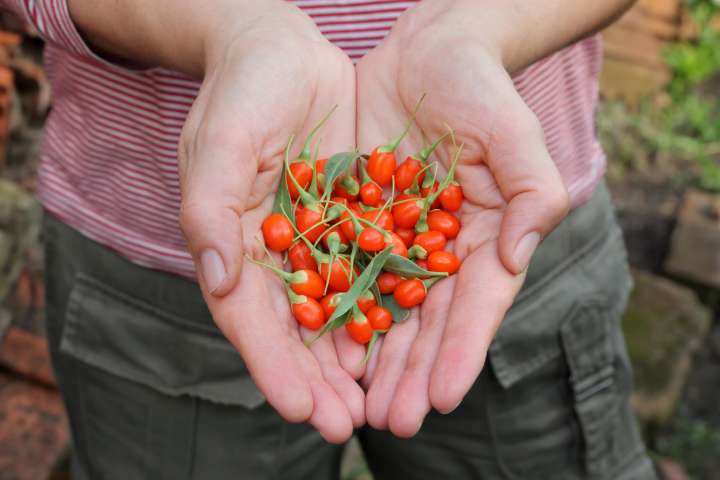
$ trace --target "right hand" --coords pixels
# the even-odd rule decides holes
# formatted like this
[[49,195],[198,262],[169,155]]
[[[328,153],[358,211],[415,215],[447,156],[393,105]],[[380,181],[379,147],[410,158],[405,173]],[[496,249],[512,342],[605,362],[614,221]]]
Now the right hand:
[[[202,293],[219,328],[241,354],[254,381],[269,403],[289,422],[309,422],[330,442],[343,442],[365,421],[364,393],[354,379],[363,373],[352,368],[361,363],[364,351],[341,332],[324,337],[308,350],[301,341],[311,333],[301,330],[291,315],[284,287],[272,273],[242,258],[247,255],[260,260],[264,255],[257,239],[263,219],[270,213],[281,174],[285,147],[292,134],[301,139],[335,104],[339,107],[322,133],[321,155],[349,150],[355,147],[355,71],[349,58],[323,38],[312,20],[291,4],[278,0],[257,2],[256,15],[249,15],[244,3],[239,16],[227,20],[208,41],[204,81],[183,129],[179,150],[182,202],[180,222],[194,260]],[[335,345],[344,352],[338,354]]]

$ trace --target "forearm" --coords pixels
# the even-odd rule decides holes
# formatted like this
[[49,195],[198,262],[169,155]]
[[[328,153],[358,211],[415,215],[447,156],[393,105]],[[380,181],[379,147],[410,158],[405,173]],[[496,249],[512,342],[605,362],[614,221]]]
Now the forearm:
[[493,0],[478,1],[478,8],[485,11],[483,23],[493,30],[492,34],[496,36],[501,49],[500,53],[504,64],[510,73],[515,73],[550,54],[600,30],[610,24],[625,12],[637,0],[545,0],[541,1],[507,0],[500,2]]
[[216,46],[225,43],[229,43],[246,31],[256,27],[260,21],[277,15],[278,11],[299,18],[297,9],[290,8],[288,3],[281,0],[217,0],[209,2],[202,2],[195,0],[67,0],[70,13],[78,28],[92,45],[101,52],[140,65],[149,67],[162,66],[198,77],[202,76],[213,55],[217,55]]

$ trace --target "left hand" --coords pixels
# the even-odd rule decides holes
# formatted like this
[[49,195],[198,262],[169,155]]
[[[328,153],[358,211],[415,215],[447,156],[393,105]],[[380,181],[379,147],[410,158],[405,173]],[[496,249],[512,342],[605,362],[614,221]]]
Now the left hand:
[[[529,261],[540,241],[566,216],[569,206],[567,191],[546,147],[541,124],[516,91],[505,66],[508,62],[503,50],[504,26],[493,21],[483,25],[482,12],[473,0],[437,0],[421,3],[402,17],[386,40],[358,64],[358,143],[361,151],[369,151],[398,134],[421,94],[428,95],[417,117],[417,126],[398,152],[398,162],[423,147],[423,136],[432,141],[445,133],[449,124],[464,147],[455,176],[464,189],[466,200],[459,214],[463,229],[451,248],[464,261],[458,274],[434,285],[425,303],[402,325],[396,325],[382,341],[363,381],[367,389],[366,412],[368,423],[376,429],[388,429],[402,437],[414,436],[432,407],[446,414],[456,408],[481,372],[491,340],[522,285]],[[448,141],[435,155],[447,166],[453,151]]]

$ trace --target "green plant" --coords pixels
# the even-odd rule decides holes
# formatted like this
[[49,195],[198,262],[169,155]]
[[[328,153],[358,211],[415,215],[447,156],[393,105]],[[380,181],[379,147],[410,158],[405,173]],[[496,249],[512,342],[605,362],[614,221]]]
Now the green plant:
[[714,0],[685,0],[688,10],[699,29],[698,38],[692,41],[680,41],[670,46],[665,53],[665,60],[671,68],[673,76],[670,86],[670,92],[674,99],[680,99],[694,87],[720,69],[720,32],[711,27],[711,23],[720,10],[720,4]]
[[701,420],[691,420],[681,415],[669,435],[663,437],[659,440],[658,449],[660,454],[668,456],[681,464],[687,471],[691,478],[696,479],[708,478],[707,473],[716,468],[715,461],[720,455],[720,432]]
[[720,0],[686,0],[687,7],[698,28],[697,38],[692,41],[681,41],[673,44],[665,51],[665,58],[672,71],[672,78],[668,88],[672,103],[662,111],[659,117],[660,127],[654,140],[659,151],[669,152],[680,157],[695,160],[700,171],[697,180],[698,186],[709,191],[720,192],[720,104],[717,95],[703,95],[699,93],[700,86],[720,71],[720,30],[714,28],[712,22],[720,13]]

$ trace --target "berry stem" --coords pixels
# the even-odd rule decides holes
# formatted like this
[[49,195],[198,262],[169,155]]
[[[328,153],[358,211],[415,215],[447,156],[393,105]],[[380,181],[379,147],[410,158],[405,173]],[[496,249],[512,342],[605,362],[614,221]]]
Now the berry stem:
[[398,145],[402,142],[409,132],[415,122],[416,116],[427,94],[423,94],[416,104],[412,113],[410,117],[402,134],[387,144],[378,148],[378,152],[384,153],[393,152],[397,149]]
[[311,131],[308,136],[301,152],[297,159],[309,163],[311,160],[311,147],[312,141],[316,133],[322,128],[332,115],[337,109],[339,105],[335,105],[321,120]]

